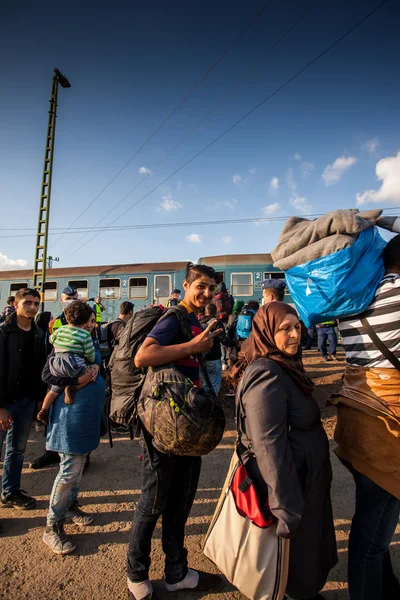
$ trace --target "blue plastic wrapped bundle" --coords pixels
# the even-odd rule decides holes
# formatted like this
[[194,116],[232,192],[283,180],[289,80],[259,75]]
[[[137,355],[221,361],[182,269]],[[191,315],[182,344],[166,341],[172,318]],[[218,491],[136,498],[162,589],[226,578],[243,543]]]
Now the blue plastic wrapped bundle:
[[379,234],[375,224],[382,211],[371,211],[364,213],[350,211],[334,211],[314,221],[304,219],[290,218],[282,233],[278,245],[273,252],[274,264],[284,270],[288,288],[301,318],[307,327],[324,321],[359,313],[366,309],[372,300],[377,286],[383,277],[384,271],[382,253],[386,243]]

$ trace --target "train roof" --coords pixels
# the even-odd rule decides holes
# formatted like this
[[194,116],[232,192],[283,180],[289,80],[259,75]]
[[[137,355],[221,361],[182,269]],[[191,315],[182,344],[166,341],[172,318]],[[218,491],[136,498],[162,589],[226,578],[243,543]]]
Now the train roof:
[[273,261],[270,254],[229,254],[231,255],[226,255],[203,257],[199,259],[199,263],[214,267],[228,266],[233,265],[272,265]]
[[[171,271],[174,272],[183,270],[186,271],[188,261],[183,262],[171,262],[149,263],[143,263],[116,265],[57,268],[47,269],[46,276],[47,281],[53,278],[76,277],[101,276],[108,276],[124,274],[143,273],[162,273]],[[24,280],[33,278],[33,270],[24,270],[0,271],[0,280]]]

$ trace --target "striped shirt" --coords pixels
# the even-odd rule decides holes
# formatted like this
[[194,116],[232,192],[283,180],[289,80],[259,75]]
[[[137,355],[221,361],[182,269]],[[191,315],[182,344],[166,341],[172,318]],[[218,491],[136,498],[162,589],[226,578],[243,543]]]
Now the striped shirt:
[[95,357],[95,350],[91,336],[89,332],[83,329],[69,325],[65,325],[58,328],[50,337],[50,341],[53,345],[56,353],[70,352],[84,357],[89,363],[94,363]]
[[400,360],[400,276],[396,274],[387,274],[379,284],[372,302],[362,314],[340,319],[339,328],[342,338],[342,345],[346,354],[347,362],[351,365],[372,368],[394,368],[392,364],[384,357],[365,331],[360,319],[365,317],[368,321],[380,339],[396,357]]

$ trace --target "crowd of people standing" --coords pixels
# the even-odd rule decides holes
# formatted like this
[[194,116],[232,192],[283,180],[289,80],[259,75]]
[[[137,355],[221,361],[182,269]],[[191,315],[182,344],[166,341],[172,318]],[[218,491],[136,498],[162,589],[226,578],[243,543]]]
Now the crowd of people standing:
[[[301,326],[296,311],[284,301],[284,281],[271,279],[263,282],[263,305],[250,301],[241,307],[218,280],[214,269],[205,265],[190,265],[183,283],[183,299],[179,302],[180,290],[174,290],[170,305],[178,303],[190,323],[192,339],[184,337],[173,311],[154,326],[134,356],[135,367],[145,369],[171,363],[197,386],[203,385],[198,356],[203,354],[212,389],[218,395],[224,367],[244,414],[240,450],[251,457],[245,464],[255,485],[261,506],[268,506],[277,523],[277,535],[291,540],[287,597],[296,600],[317,600],[337,559],[336,544],[330,493],[332,475],[328,442],[313,394],[314,386],[302,363]],[[79,507],[78,493],[88,455],[99,445],[104,410],[106,372],[101,360],[97,331],[105,308],[99,301],[93,308],[77,299],[77,290],[67,287],[62,295],[63,313],[42,330],[35,321],[40,305],[40,293],[27,287],[17,292],[0,330],[0,444],[6,441],[1,498],[2,505],[24,510],[35,508],[36,500],[20,490],[24,455],[32,421],[46,396],[46,400],[38,415],[47,425],[46,456],[59,457],[59,469],[53,485],[43,539],[54,553],[63,555],[75,551],[75,542],[63,530],[67,520],[87,527],[94,518]],[[400,585],[392,570],[389,548],[400,514],[400,478],[398,457],[400,428],[398,401],[400,343],[391,344],[394,360],[387,360],[378,340],[393,339],[398,333],[400,303],[400,236],[394,237],[384,251],[386,275],[367,313],[339,323],[348,361],[343,388],[333,401],[338,405],[337,455],[353,475],[356,487],[356,508],[349,541],[349,588],[351,600],[394,600],[400,597]],[[168,593],[186,589],[215,593],[224,585],[221,576],[189,568],[184,529],[196,494],[201,468],[201,457],[166,454],[154,447],[151,434],[142,427],[140,442],[143,449],[141,496],[134,512],[128,548],[128,591],[133,600],[155,600],[155,595],[149,575],[152,536],[159,517],[163,515],[162,536],[165,559],[165,586]],[[122,303],[119,321],[110,327],[112,345],[118,344],[118,338],[135,311],[132,303]],[[366,330],[362,330],[365,314],[379,338],[366,343]],[[373,383],[382,375],[385,382],[384,399],[386,410],[376,408],[383,389]]]

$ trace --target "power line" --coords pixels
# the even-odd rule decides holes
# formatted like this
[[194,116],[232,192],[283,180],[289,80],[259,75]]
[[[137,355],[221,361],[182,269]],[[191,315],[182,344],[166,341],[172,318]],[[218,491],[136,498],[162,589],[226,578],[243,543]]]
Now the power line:
[[[93,226],[92,230],[95,231],[97,226],[101,223],[124,202],[124,200],[143,184],[146,179],[151,175],[185,142],[206,119],[233,93],[262,61],[269,53],[273,51],[276,47],[309,13],[312,9],[314,5],[318,0],[312,0],[304,12],[285,32],[273,45],[269,47],[267,51],[254,63],[234,85],[207,113],[165,156],[159,161],[157,165],[150,170],[134,187]],[[90,231],[82,236],[76,243],[79,244],[88,234]],[[68,249],[61,252],[60,256],[68,253]]]
[[[136,229],[161,228],[181,227],[182,226],[192,227],[196,226],[224,224],[236,224],[250,222],[256,223],[260,222],[281,221],[285,221],[294,215],[289,216],[260,217],[229,219],[225,219],[201,221],[163,223],[158,223],[130,225],[125,225],[110,227],[106,231],[120,231]],[[58,235],[60,231],[70,235],[80,233],[84,230],[92,231],[89,226],[76,228],[72,230],[65,228],[53,228],[48,235]],[[390,211],[392,216],[398,216],[394,214],[400,211],[400,205],[379,209],[382,211]],[[22,237],[32,237],[32,234],[19,234],[15,235],[0,236],[0,239],[6,239]],[[327,213],[312,213],[300,216],[300,218],[316,218],[324,215]],[[30,231],[34,232],[35,230],[31,228],[9,228],[2,231]],[[101,232],[104,228],[98,228]]]
[[146,194],[108,225],[98,232],[86,242],[78,247],[65,257],[66,259],[73,255],[89,243],[109,227],[121,218],[170,179],[207,150],[267,102],[314,64],[327,53],[361,25],[385,4],[389,0],[384,0],[373,9],[364,17],[360,20],[304,67],[248,112],[202,149]]
[[[259,11],[248,25],[222,54],[219,58],[206,72],[195,85],[177,105],[172,111],[161,123],[130,158],[125,164],[107,184],[69,226],[72,227],[110,186],[132,161],[151,140],[162,128],[179,109],[208,76],[247,32],[262,14],[265,10],[274,0],[269,0]],[[64,235],[63,233],[53,244],[53,247]]]
[[[116,232],[132,230],[139,230],[163,228],[186,227],[190,227],[239,224],[246,223],[253,223],[255,224],[273,222],[284,222],[291,217],[285,216],[278,216],[274,217],[257,217],[247,218],[225,219],[202,221],[181,222],[163,223],[154,223],[134,225],[117,226],[108,228],[108,232]],[[0,239],[34,237],[34,234],[17,234],[19,235],[0,236]],[[301,218],[316,218],[322,216],[327,213],[312,213],[314,214],[301,215]],[[391,216],[396,216],[400,206],[382,210],[391,210]],[[82,231],[66,230],[65,235],[73,235]],[[56,235],[60,232],[49,232],[49,235]],[[81,230],[86,228],[78,228]]]

